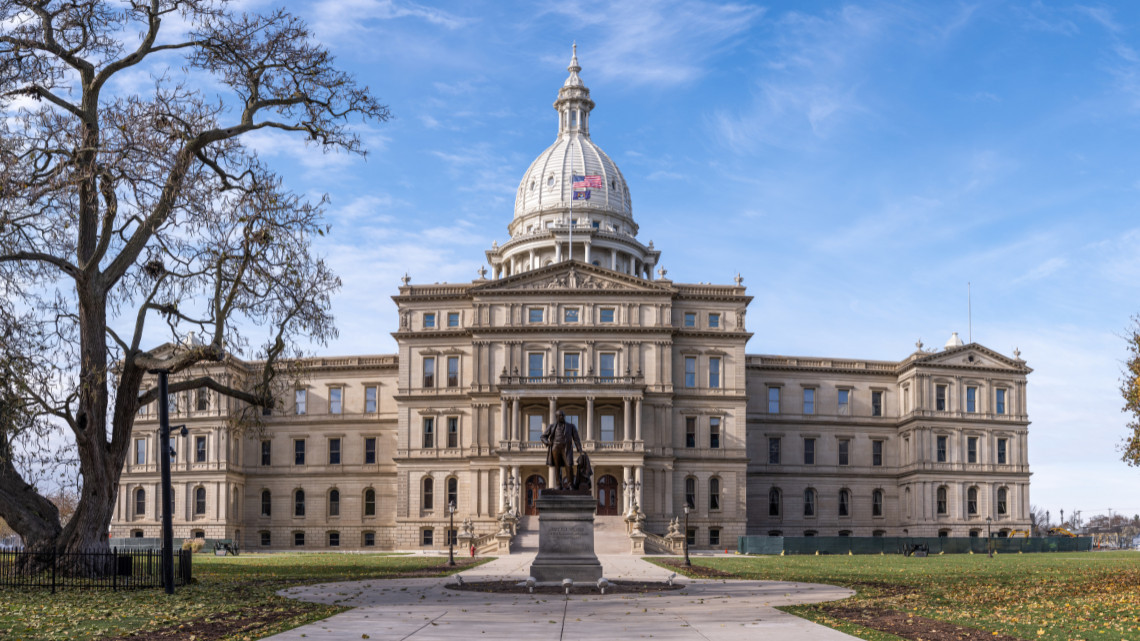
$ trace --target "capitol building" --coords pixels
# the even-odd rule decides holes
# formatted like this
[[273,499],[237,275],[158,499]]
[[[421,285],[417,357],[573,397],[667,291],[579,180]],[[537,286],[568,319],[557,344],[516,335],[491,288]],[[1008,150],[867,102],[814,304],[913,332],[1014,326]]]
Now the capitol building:
[[[540,433],[559,409],[577,426],[593,467],[598,522],[611,520],[653,552],[670,536],[685,536],[694,548],[735,549],[740,535],[829,536],[984,536],[1028,529],[1030,472],[1027,457],[1026,361],[952,336],[945,346],[874,360],[747,353],[749,296],[741,278],[718,285],[674,283],[659,266],[661,250],[640,240],[629,186],[616,164],[591,138],[592,101],[575,54],[555,101],[557,136],[522,174],[505,240],[491,245],[477,281],[423,285],[406,279],[395,294],[397,354],[306,358],[304,379],[288,388],[261,433],[231,433],[226,420],[242,403],[204,390],[172,395],[171,422],[186,424],[186,435],[172,435],[175,537],[235,538],[244,550],[439,549],[458,533],[481,549],[505,551],[511,538],[537,528],[535,498],[551,481]],[[134,425],[132,446],[119,485],[112,537],[158,537],[161,523],[157,408],[144,406]],[[214,374],[236,384],[253,377],[260,363],[232,358],[210,367]],[[672,524],[688,508],[686,532]]]

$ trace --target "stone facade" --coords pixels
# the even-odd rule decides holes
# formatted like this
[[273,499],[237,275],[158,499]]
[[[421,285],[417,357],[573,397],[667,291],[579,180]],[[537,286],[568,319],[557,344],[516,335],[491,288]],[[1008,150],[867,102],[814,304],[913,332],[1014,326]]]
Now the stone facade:
[[[657,265],[661,252],[637,240],[628,187],[616,166],[589,138],[590,91],[581,84],[576,56],[555,106],[559,114],[558,140],[531,165],[520,184],[509,241],[486,252],[491,273],[469,283],[422,285],[405,281],[393,298],[398,308],[395,355],[307,359],[304,382],[281,392],[284,399],[260,433],[232,434],[226,422],[238,403],[204,391],[178,395],[170,420],[188,427],[188,436],[174,438],[175,536],[237,539],[245,549],[405,549],[446,547],[452,502],[456,527],[469,517],[478,537],[498,532],[504,512],[533,513],[537,492],[550,478],[538,434],[558,409],[577,424],[593,466],[599,517],[641,514],[647,531],[662,535],[687,503],[693,546],[734,549],[738,535],[975,535],[1028,527],[1026,362],[953,338],[943,350],[917,350],[899,362],[747,355],[746,311],[751,300],[740,278],[728,285],[673,283]],[[123,472],[112,536],[158,536],[157,414],[153,405],[142,409],[133,430],[137,443]],[[237,385],[254,373],[258,364],[231,359],[213,370]]]

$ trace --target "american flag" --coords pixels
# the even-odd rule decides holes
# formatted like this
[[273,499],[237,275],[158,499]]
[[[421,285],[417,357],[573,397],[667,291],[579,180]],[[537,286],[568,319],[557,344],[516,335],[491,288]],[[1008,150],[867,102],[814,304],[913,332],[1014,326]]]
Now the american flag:
[[573,189],[603,189],[603,184],[601,176],[595,175],[589,175],[585,176],[573,175]]

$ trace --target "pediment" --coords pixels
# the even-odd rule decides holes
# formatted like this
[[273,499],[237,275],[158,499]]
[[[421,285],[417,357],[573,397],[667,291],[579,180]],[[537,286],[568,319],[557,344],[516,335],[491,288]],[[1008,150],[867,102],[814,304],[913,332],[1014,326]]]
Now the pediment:
[[565,292],[602,291],[628,293],[669,293],[671,288],[663,284],[638,278],[608,269],[574,261],[560,263],[500,279],[473,288],[472,293],[482,294],[501,293],[534,292],[540,291],[553,292]]
[[951,367],[968,369],[973,368],[993,370],[1004,370],[1014,372],[1026,372],[1031,371],[1023,360],[1008,357],[977,343],[972,343],[920,356],[914,360],[914,365]]

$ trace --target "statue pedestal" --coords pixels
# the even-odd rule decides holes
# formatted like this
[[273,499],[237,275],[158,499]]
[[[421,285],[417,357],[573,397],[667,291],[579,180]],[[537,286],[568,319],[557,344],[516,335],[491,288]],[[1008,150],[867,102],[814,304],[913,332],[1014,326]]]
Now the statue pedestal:
[[543,490],[536,501],[539,517],[539,550],[531,568],[531,575],[539,582],[559,582],[568,577],[574,581],[595,581],[602,577],[602,567],[594,551],[594,516],[596,501],[588,490],[578,491]]

